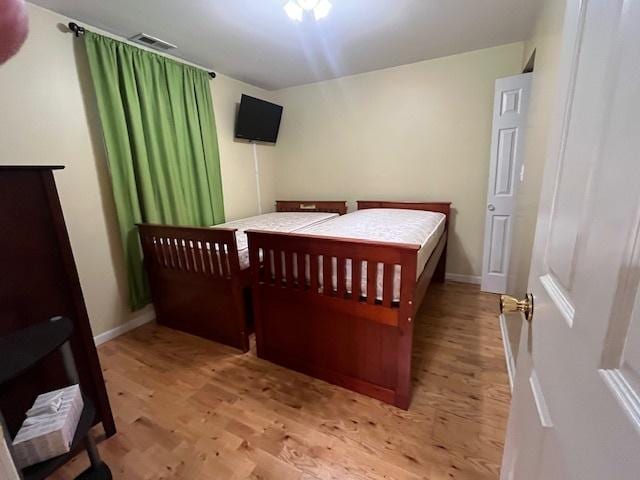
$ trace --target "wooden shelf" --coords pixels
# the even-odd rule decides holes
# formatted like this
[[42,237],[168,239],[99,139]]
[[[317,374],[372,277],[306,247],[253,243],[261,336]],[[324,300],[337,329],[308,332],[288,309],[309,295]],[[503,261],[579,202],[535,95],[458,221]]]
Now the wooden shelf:
[[41,170],[45,171],[50,170],[58,170],[66,168],[62,165],[0,165],[0,170],[11,171],[18,171]]
[[[17,377],[33,367],[50,354],[62,347],[63,355],[66,347],[69,356],[71,351],[68,345],[64,345],[70,338],[73,332],[73,324],[68,318],[56,317],[55,319],[25,328],[7,336],[0,338],[0,350],[2,357],[0,364],[0,385]],[[96,414],[96,409],[91,399],[83,394],[83,408],[69,452],[64,454],[22,469],[22,479],[27,480],[38,480],[45,479],[79,452],[87,447],[93,465],[77,478],[89,480],[111,479],[111,474],[108,467],[100,459],[94,444],[89,435],[89,431],[93,425]],[[69,379],[73,384],[77,382],[77,372],[73,358],[64,364]],[[6,431],[2,415],[0,415],[0,427]]]
[[39,323],[23,329],[4,337],[0,338],[0,352],[2,352],[2,362],[0,362],[0,385],[18,376],[60,347],[63,343],[69,339],[73,331],[72,322],[65,317],[59,320]]

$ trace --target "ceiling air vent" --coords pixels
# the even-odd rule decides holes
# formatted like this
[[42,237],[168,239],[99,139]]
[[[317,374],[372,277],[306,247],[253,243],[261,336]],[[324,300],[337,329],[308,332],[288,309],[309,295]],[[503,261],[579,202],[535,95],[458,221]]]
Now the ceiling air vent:
[[128,38],[132,41],[146,46],[152,48],[163,51],[171,50],[177,48],[177,46],[152,36],[148,35],[144,33],[140,33]]

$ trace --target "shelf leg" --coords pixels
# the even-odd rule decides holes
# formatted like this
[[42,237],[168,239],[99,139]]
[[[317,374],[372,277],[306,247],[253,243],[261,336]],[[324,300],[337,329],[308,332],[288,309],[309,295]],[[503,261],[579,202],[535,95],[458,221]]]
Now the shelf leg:
[[92,466],[97,468],[102,462],[97,447],[89,431],[85,440],[85,447]]
[[69,341],[67,341],[59,348],[62,354],[65,371],[69,380],[73,384],[79,384],[79,377],[70,345]]
[[[69,341],[67,341],[59,348],[62,354],[64,366],[69,381],[75,384],[79,384],[79,377],[75,363],[74,357],[70,345]],[[94,469],[101,467],[102,463],[98,450],[90,432],[88,432],[84,441],[86,450],[91,464]]]

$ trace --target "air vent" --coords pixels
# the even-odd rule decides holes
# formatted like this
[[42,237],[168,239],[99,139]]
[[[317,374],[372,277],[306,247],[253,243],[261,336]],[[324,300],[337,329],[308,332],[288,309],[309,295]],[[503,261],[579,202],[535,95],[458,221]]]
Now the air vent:
[[152,48],[163,51],[171,50],[177,48],[177,46],[152,36],[148,35],[144,33],[141,33],[128,38],[132,41],[146,46]]

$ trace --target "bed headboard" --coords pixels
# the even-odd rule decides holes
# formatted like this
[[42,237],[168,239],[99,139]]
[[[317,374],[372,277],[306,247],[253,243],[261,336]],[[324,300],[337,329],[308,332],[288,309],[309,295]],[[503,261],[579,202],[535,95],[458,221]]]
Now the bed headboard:
[[376,208],[382,208],[405,209],[429,211],[443,213],[447,218],[447,225],[449,221],[451,210],[451,202],[410,202],[388,201],[357,201],[357,206],[358,210]]
[[347,201],[304,201],[290,200],[286,201],[280,200],[276,200],[276,208],[277,212],[315,212],[338,213],[339,215],[343,215],[347,213]]

